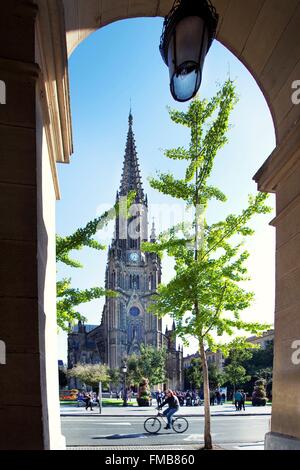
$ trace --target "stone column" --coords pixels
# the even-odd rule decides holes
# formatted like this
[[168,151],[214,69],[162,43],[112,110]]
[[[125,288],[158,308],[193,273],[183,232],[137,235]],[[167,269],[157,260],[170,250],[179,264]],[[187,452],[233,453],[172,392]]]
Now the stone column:
[[300,449],[300,303],[300,145],[300,121],[289,134],[284,141],[280,144],[255,177],[261,191],[276,192],[277,215],[272,224],[276,229],[276,299],[275,322],[275,349],[273,387],[273,405],[271,425],[271,432],[266,435],[266,448],[272,450],[278,450]]
[[42,98],[40,68],[36,63],[36,25],[38,9],[33,1],[16,0],[12,2],[2,2],[0,20],[0,79],[6,84],[6,105],[0,105],[0,203],[1,213],[0,236],[0,305],[1,317],[0,338],[6,345],[6,365],[0,365],[0,420],[2,428],[0,435],[0,449],[39,449],[62,448],[64,444],[60,430],[58,394],[58,379],[56,345],[55,298],[55,193],[43,128],[43,119],[40,103]]

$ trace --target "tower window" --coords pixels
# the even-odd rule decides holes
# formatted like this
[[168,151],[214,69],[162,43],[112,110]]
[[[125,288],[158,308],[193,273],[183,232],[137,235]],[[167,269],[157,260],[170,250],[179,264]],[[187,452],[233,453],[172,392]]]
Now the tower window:
[[140,282],[139,275],[137,275],[133,274],[135,275],[130,275],[130,279],[129,286],[130,289],[135,289],[139,290],[140,286]]
[[133,275],[133,288],[139,290],[139,275]]

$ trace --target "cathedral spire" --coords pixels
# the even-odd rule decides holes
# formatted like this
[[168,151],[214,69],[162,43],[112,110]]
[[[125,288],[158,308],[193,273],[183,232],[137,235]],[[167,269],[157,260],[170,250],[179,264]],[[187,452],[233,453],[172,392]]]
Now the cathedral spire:
[[128,117],[129,126],[126,145],[122,176],[121,181],[119,194],[121,196],[125,196],[131,191],[136,191],[136,202],[141,203],[145,202],[144,194],[140,172],[139,163],[136,148],[134,135],[133,130],[133,118],[131,109],[130,108],[129,119]]

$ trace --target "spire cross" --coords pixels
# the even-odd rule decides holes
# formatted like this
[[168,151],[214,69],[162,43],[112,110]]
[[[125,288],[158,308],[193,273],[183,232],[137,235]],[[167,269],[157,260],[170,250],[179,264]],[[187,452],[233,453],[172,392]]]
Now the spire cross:
[[131,109],[130,107],[129,120],[129,128],[127,136],[125,155],[123,165],[123,169],[119,194],[122,195],[127,195],[131,190],[135,190],[137,193],[137,201],[144,202],[145,198],[143,190],[138,158],[136,148],[133,130],[133,118]]

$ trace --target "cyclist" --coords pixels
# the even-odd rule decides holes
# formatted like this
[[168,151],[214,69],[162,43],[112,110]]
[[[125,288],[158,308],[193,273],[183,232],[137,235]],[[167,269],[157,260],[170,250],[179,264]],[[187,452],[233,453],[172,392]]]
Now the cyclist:
[[163,402],[159,407],[159,409],[161,409],[166,405],[168,405],[168,407],[163,413],[164,416],[167,417],[168,423],[166,427],[163,429],[171,429],[171,419],[174,414],[178,411],[180,407],[178,398],[177,397],[172,390],[167,390],[165,399]]

